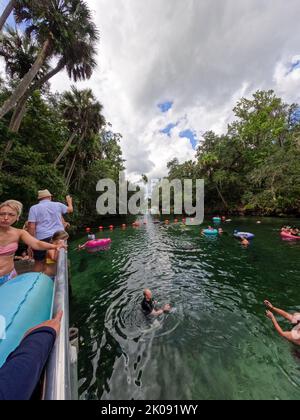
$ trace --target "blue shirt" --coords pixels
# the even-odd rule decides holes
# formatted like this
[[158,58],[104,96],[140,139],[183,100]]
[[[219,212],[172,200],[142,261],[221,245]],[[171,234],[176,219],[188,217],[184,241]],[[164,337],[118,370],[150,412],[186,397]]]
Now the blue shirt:
[[46,327],[42,327],[34,331],[23,340],[18,348],[14,352],[10,354],[6,362],[0,370],[0,401],[7,400],[29,400],[31,397],[38,383],[44,368],[55,342],[56,337],[56,333],[52,328]]
[[62,221],[62,216],[68,212],[68,207],[64,204],[53,202],[50,200],[42,200],[40,203],[34,206],[30,209],[28,221],[36,224],[36,238],[39,240],[46,239],[52,237],[56,232],[65,230]]

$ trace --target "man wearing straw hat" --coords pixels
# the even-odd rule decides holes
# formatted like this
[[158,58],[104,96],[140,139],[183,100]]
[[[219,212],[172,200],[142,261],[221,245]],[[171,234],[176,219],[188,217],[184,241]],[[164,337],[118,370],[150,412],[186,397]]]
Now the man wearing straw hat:
[[[61,203],[55,202],[52,201],[52,194],[47,190],[38,191],[38,196],[39,204],[32,207],[29,212],[28,225],[28,232],[39,240],[50,242],[55,232],[64,230],[64,227],[62,219],[63,215],[73,212],[73,202],[70,196],[66,197],[67,206]],[[43,269],[46,256],[46,252],[42,251],[34,251],[33,254],[35,262],[34,271],[41,272]]]

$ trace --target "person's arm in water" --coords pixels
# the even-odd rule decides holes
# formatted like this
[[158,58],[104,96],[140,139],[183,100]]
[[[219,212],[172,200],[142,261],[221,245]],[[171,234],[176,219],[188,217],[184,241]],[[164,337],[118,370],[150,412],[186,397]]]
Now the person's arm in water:
[[168,304],[166,305],[165,305],[163,309],[157,310],[154,309],[151,314],[153,316],[159,316],[163,314],[163,313],[167,313],[170,312],[171,308],[172,307]]
[[18,348],[12,353],[11,353],[3,366],[0,370],[0,400],[29,400],[31,397],[39,381],[60,329],[60,325],[63,313],[59,312],[55,318],[36,327],[27,332]]
[[269,311],[267,311],[266,315],[272,322],[278,334],[286,340],[295,344],[300,345],[300,340],[295,339],[293,333],[294,332],[284,332],[278,323],[273,313]]
[[276,313],[280,316],[286,319],[290,322],[293,323],[293,315],[290,314],[280,309],[275,307],[267,300],[265,301],[264,302],[265,306],[271,311],[275,312]]

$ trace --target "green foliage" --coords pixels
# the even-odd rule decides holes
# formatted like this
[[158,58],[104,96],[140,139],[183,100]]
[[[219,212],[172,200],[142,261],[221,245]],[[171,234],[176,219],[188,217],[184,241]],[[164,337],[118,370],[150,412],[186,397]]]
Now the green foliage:
[[[11,198],[21,200],[26,210],[35,203],[38,190],[48,188],[53,194],[56,201],[64,200],[67,193],[73,194],[75,205],[75,212],[72,218],[72,223],[78,226],[89,221],[93,221],[97,217],[96,210],[96,203],[98,196],[96,189],[97,182],[102,178],[110,178],[118,181],[119,172],[125,168],[119,143],[120,135],[113,132],[105,126],[99,131],[105,122],[102,116],[101,123],[98,127],[92,126],[85,127],[85,137],[80,145],[76,144],[70,147],[59,166],[55,167],[54,162],[72,134],[72,125],[69,116],[67,121],[61,111],[66,96],[48,94],[43,97],[37,90],[29,102],[28,110],[19,134],[14,134],[8,131],[8,121],[0,120],[0,150],[4,150],[8,141],[13,139],[13,147],[9,153],[0,174],[0,191],[1,201]],[[74,171],[69,185],[67,185],[66,178],[73,160],[75,161]]]
[[191,173],[193,178],[204,178],[206,187],[205,197],[207,210],[216,211],[258,213],[264,215],[300,214],[300,130],[298,125],[291,125],[291,117],[297,106],[295,104],[287,105],[271,91],[257,91],[251,99],[242,98],[234,109],[234,113],[237,118],[228,128],[226,135],[219,136],[210,131],[204,134],[203,141],[197,150],[196,163],[188,162],[180,165],[177,159],[168,164],[170,179],[183,179]]

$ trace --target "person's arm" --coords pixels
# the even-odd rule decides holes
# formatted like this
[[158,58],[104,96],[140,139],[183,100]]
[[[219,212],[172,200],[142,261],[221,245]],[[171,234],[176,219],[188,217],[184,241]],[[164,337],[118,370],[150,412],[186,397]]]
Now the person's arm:
[[274,315],[269,311],[267,311],[267,316],[272,322],[275,328],[279,335],[288,341],[295,343],[295,340],[294,340],[291,332],[284,332],[278,323]]
[[40,251],[54,250],[58,250],[64,247],[63,245],[59,244],[60,245],[55,245],[53,244],[40,241],[31,236],[28,232],[22,230],[20,234],[20,240],[22,240],[25,244],[34,249]]
[[165,307],[159,310],[156,310],[154,309],[151,314],[153,316],[159,316],[163,314],[163,313],[167,313],[170,312],[171,308],[172,307],[168,304],[164,306]]
[[280,309],[275,307],[267,300],[264,303],[267,307],[270,310],[276,313],[280,316],[286,319],[290,322],[293,323],[293,315],[290,314]]
[[73,213],[74,210],[73,205],[73,201],[72,197],[68,195],[66,198],[67,206],[68,207],[67,212],[68,214]]
[[53,260],[53,261],[57,261],[58,257],[58,253],[57,250],[51,250],[47,252],[47,257]]
[[56,334],[54,330],[48,327],[44,327],[34,331],[24,339],[20,345],[8,358],[5,364],[0,370],[0,400],[29,400],[31,397],[37,385],[56,339]]
[[0,400],[29,400],[34,392],[55,342],[56,338],[59,333],[61,320],[64,313],[59,312],[53,320],[44,323],[32,329],[26,333],[21,343],[15,351],[10,354],[0,371]]
[[35,237],[36,235],[36,223],[33,222],[29,222],[28,225],[28,232],[31,236]]

